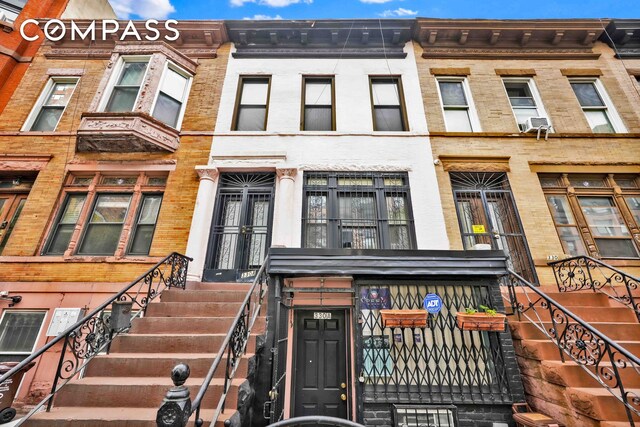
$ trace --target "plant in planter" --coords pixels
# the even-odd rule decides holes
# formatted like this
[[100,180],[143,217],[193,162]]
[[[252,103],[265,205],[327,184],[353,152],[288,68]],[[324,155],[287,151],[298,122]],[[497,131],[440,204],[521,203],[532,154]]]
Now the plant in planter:
[[427,323],[427,311],[423,309],[411,310],[390,310],[380,310],[380,313],[384,327],[388,327],[392,328],[397,327],[407,327],[411,328],[422,327],[426,327]]
[[471,308],[465,308],[465,312],[458,312],[456,316],[456,325],[462,330],[491,331],[496,331],[503,332],[506,328],[506,315],[499,313],[496,310],[480,304],[479,308],[484,312],[479,312],[475,309]]

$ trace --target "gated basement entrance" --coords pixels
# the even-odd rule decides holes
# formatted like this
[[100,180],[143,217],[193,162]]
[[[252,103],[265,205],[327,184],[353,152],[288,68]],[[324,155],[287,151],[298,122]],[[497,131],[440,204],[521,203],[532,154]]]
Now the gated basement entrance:
[[266,255],[271,239],[275,177],[274,173],[229,173],[221,175],[218,189],[203,278],[207,281],[251,281],[255,276]]
[[349,398],[348,393],[346,335],[346,318],[344,310],[333,310],[319,309],[314,311],[301,310],[296,312],[296,346],[294,362],[294,387],[293,399],[294,417],[313,415],[323,415],[347,419]]

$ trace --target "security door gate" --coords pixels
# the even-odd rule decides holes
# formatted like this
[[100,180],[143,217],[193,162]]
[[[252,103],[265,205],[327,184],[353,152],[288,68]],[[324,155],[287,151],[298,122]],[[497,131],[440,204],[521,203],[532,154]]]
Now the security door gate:
[[240,174],[221,174],[214,216],[211,230],[204,274],[204,281],[251,281],[264,260],[271,242],[271,228],[273,212],[273,198],[275,179],[274,174],[258,173],[253,174],[244,173]]
[[451,173],[451,179],[462,238],[465,249],[479,248],[481,244],[490,245],[491,249],[504,251],[508,258],[508,264],[514,271],[533,283],[537,283],[536,273],[507,177],[505,173],[468,173]]

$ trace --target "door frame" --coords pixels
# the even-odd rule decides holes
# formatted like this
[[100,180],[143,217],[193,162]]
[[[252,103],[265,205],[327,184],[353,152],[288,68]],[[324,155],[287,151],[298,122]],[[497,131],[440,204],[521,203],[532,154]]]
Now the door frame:
[[295,407],[296,401],[295,388],[297,373],[296,365],[298,356],[298,342],[297,325],[298,317],[302,312],[325,311],[340,311],[344,313],[345,323],[345,359],[346,375],[347,411],[346,420],[354,420],[354,408],[356,387],[353,381],[353,356],[352,341],[353,315],[354,311],[352,306],[301,306],[291,308],[292,323],[291,332],[292,336],[291,369],[292,374],[289,383],[289,387],[288,391],[290,396],[289,413],[289,418],[295,417]]

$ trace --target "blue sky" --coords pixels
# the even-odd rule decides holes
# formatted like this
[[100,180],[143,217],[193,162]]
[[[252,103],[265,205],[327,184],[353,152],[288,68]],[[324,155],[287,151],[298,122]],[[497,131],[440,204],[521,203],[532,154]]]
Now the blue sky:
[[245,18],[262,19],[363,18],[395,17],[408,18],[417,17],[518,19],[516,18],[593,18],[600,17],[629,18],[640,18],[640,0],[444,0],[109,0],[120,17],[134,19],[163,18],[186,19],[241,19]]

